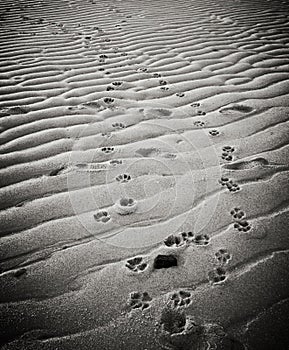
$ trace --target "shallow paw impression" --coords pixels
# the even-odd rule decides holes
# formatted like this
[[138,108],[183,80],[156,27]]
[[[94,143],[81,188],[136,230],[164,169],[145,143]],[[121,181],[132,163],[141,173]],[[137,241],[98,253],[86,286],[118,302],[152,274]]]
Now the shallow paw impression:
[[106,97],[105,99],[104,97],[104,101],[106,104],[110,104],[114,102],[114,99],[109,97]]
[[121,174],[116,177],[116,181],[120,182],[121,183],[125,183],[131,180],[131,176],[127,174]]
[[114,148],[112,147],[104,147],[100,149],[102,150],[101,151],[104,153],[108,154],[113,152],[114,150]]
[[192,239],[192,242],[197,245],[208,245],[210,241],[210,237],[206,234],[196,234],[198,235],[194,235]]
[[126,267],[134,272],[140,272],[144,271],[147,267],[147,263],[144,263],[142,257],[137,257],[127,260],[125,267],[126,265]]
[[221,248],[215,253],[215,257],[217,261],[221,264],[227,264],[232,257],[230,253],[229,253],[227,249],[223,248]]
[[245,218],[246,217],[246,213],[239,208],[233,208],[230,213],[233,218],[234,222],[234,228],[238,230],[240,232],[248,232],[251,228],[251,227],[249,223]]
[[204,245],[202,246],[208,245],[210,241],[210,237],[206,234],[194,234],[190,231],[188,232],[182,232],[175,235],[171,235],[167,237],[164,241],[164,244],[169,247],[178,247],[183,245],[192,243],[196,245]]
[[211,136],[215,136],[219,135],[219,131],[217,129],[213,129],[209,131],[209,133]]
[[123,123],[115,122],[117,123],[113,123],[112,126],[113,128],[118,129],[124,129],[126,127]]
[[229,146],[224,146],[222,149],[222,159],[226,160],[227,161],[232,161],[233,159],[232,153],[236,150],[233,147]]
[[210,283],[215,284],[219,284],[225,281],[227,277],[226,274],[226,270],[222,267],[218,267],[211,271],[210,271],[208,275],[208,280],[209,278]]
[[180,291],[172,294],[170,298],[171,301],[173,305],[173,307],[185,307],[191,304],[191,293],[187,291],[182,290]]
[[173,255],[163,255],[159,254],[154,260],[154,265],[153,265],[155,269],[169,268],[173,267],[178,266],[178,262],[177,258]]
[[186,95],[183,93],[176,93],[176,96],[179,97],[184,97]]
[[107,211],[100,211],[95,214],[94,215],[94,219],[98,222],[102,223],[106,223],[111,219],[110,216]]
[[229,191],[232,192],[236,192],[240,190],[240,186],[232,180],[226,177],[221,177],[221,180],[220,178],[219,182],[222,186],[226,186]]
[[136,309],[138,308],[143,310],[149,307],[152,300],[152,299],[147,292],[142,292],[144,293],[138,292],[131,292],[128,301],[128,305],[129,305],[131,309]]
[[195,120],[194,125],[198,127],[202,127],[206,125],[205,124],[203,121],[196,121]]
[[115,205],[116,212],[120,215],[127,215],[131,214],[135,212],[137,208],[137,201],[132,198],[122,198],[118,200]]

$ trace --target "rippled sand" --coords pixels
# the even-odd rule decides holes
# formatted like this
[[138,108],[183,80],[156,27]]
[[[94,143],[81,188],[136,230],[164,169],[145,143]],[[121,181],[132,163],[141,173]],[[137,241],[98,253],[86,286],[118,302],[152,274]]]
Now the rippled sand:
[[152,1],[128,0],[91,1],[70,0],[12,1],[1,1],[0,98],[0,232],[0,337],[4,350],[154,350],[165,349],[178,350],[211,349],[288,350],[289,294],[288,176],[289,172],[289,5],[287,1],[235,0]]

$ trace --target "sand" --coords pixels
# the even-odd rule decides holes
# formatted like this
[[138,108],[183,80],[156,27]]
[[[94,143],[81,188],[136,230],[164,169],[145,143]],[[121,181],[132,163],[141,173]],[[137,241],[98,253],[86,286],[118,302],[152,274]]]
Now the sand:
[[215,349],[222,350],[289,350],[289,237],[288,232],[289,206],[289,5],[288,1],[236,0],[147,1],[133,0],[43,0],[15,1],[1,1],[0,98],[0,329],[1,349],[10,350],[196,350]]

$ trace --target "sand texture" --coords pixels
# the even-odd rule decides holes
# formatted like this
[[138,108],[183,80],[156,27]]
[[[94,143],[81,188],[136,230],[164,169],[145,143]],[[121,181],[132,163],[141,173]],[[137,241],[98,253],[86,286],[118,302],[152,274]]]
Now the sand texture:
[[6,350],[274,350],[289,350],[289,12],[289,2],[273,0],[26,0],[2,0],[0,4],[0,335],[0,348]]

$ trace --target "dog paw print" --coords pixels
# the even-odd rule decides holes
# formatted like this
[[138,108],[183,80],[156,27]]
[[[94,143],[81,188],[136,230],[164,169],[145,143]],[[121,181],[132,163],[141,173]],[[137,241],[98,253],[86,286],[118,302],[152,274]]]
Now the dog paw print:
[[110,138],[111,137],[111,133],[109,132],[105,132],[101,133],[101,136],[106,138]]
[[115,90],[114,87],[110,86],[109,85],[106,89],[107,91],[111,91]]
[[244,220],[239,220],[234,223],[234,228],[238,230],[240,232],[248,232],[251,228],[251,227],[248,221]]
[[182,307],[186,307],[191,304],[191,293],[187,291],[182,290],[177,293],[173,293],[170,299],[173,304],[174,307],[178,308]]
[[232,153],[236,150],[233,147],[229,146],[224,146],[222,149],[222,159],[226,160],[227,161],[232,161],[233,159]]
[[94,219],[98,222],[102,223],[106,223],[111,219],[109,214],[107,213],[109,212],[104,211],[100,211],[95,214],[94,215]]
[[122,164],[122,160],[114,159],[116,160],[112,160],[111,159],[110,164],[113,166],[121,165]]
[[144,271],[147,267],[147,263],[144,263],[142,257],[135,257],[135,258],[127,260],[125,267],[126,265],[126,267],[134,272],[140,272]]
[[122,198],[118,200],[115,205],[116,212],[120,215],[127,215],[131,214],[135,212],[137,208],[137,201],[132,198]]
[[200,107],[200,103],[196,102],[194,103],[193,104],[192,102],[191,107],[193,107],[195,108]]
[[131,309],[138,309],[136,308],[143,310],[149,308],[152,299],[147,292],[142,292],[144,293],[138,292],[131,292],[128,301],[128,305],[129,305]]
[[127,174],[121,174],[116,177],[116,181],[120,182],[121,183],[126,183],[131,180],[131,176]]
[[205,125],[206,124],[202,121],[195,121],[194,124],[195,126],[200,127],[204,127]]
[[166,86],[161,86],[160,89],[164,91],[168,91],[170,89]]
[[129,55],[125,52],[122,52],[121,55],[122,56],[126,56]]
[[237,208],[232,209],[230,212],[230,213],[233,218],[234,219],[238,220],[246,218],[245,217],[245,212],[239,208],[235,207]]
[[184,244],[184,240],[180,233],[179,235],[171,235],[167,237],[164,241],[164,244],[169,247],[178,247]]
[[206,114],[206,112],[199,110],[198,109],[197,114],[201,116],[205,116]]
[[183,93],[176,93],[176,96],[179,97],[184,97],[186,95]]
[[161,74],[157,73],[153,73],[152,77],[153,75],[153,78],[160,78],[161,76]]
[[148,69],[144,67],[141,67],[137,69],[137,72],[147,72],[148,70]]
[[193,235],[192,240],[193,243],[197,245],[208,245],[210,241],[210,237],[206,234],[196,234],[198,235]]
[[114,99],[109,97],[105,97],[107,98],[104,98],[104,102],[107,104],[112,104],[114,101]]
[[160,80],[159,83],[159,84],[163,86],[163,85],[167,85],[168,83],[168,82],[164,80]]
[[213,129],[209,131],[209,133],[211,136],[215,136],[219,135],[219,131],[217,129]]
[[114,148],[112,147],[105,147],[101,148],[101,151],[104,153],[109,154],[114,152]]
[[226,177],[221,177],[221,179],[219,181],[222,186],[226,186],[229,191],[232,192],[236,192],[240,190],[240,186],[232,180]]
[[112,126],[113,128],[118,129],[124,129],[126,127],[123,123],[115,122],[117,123],[113,123]]
[[215,253],[215,257],[217,261],[221,264],[227,264],[232,257],[230,253],[229,253],[227,249],[223,248],[220,249]]
[[227,277],[226,272],[226,270],[222,267],[218,267],[208,273],[208,278],[211,284],[219,284],[225,281]]
[[102,67],[97,70],[101,71],[104,71],[105,69]]
[[112,82],[112,86],[113,85],[117,87],[120,87],[123,83],[120,81],[114,81],[116,82]]

